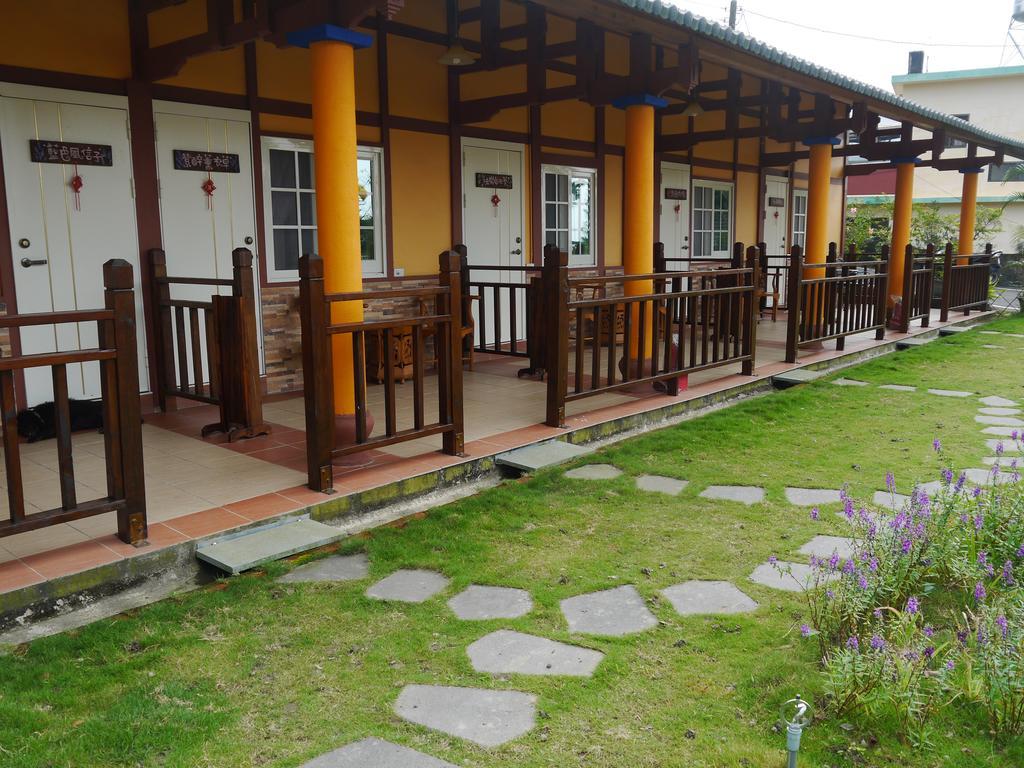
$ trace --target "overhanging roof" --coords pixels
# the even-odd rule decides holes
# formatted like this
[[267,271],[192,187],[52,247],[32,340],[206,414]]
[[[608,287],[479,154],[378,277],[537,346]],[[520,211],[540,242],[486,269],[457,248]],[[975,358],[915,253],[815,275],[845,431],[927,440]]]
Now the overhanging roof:
[[784,52],[768,44],[702,17],[657,0],[604,0],[604,1],[668,23],[701,37],[717,42],[760,60],[780,66],[817,81],[834,93],[838,88],[849,101],[865,101],[869,107],[882,112],[889,106],[890,116],[922,123],[919,127],[946,129],[948,134],[999,151],[1016,158],[1024,158],[1024,142],[989,131],[948,114],[918,104],[910,100]]

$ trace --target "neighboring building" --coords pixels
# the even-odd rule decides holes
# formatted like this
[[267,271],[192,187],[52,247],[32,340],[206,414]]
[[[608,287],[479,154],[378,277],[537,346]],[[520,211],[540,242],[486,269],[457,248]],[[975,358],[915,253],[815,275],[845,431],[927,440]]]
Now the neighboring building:
[[[892,77],[894,93],[913,102],[981,125],[1011,137],[1024,137],[1024,65],[940,72],[913,72]],[[933,167],[919,167],[916,172],[914,182],[914,203],[937,203],[944,214],[958,214],[960,207],[962,189],[959,174],[940,171]],[[1012,161],[999,165],[989,165],[980,175],[978,187],[978,206],[1002,207],[1014,192],[1024,191],[1024,181],[1004,181],[1005,171],[1014,165]],[[895,170],[886,169],[864,176],[849,176],[847,191],[849,203],[867,203],[891,200],[895,187]],[[996,250],[1014,251],[1014,231],[1024,225],[1024,203],[1011,203],[1002,217],[1002,231],[990,238]],[[968,150],[965,142],[947,138],[945,157],[966,157]]]

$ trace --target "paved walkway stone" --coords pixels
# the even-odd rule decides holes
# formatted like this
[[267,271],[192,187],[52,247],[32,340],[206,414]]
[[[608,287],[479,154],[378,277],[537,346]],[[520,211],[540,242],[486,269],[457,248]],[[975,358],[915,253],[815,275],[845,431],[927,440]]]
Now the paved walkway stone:
[[980,399],[980,401],[983,405],[995,407],[1014,407],[1018,405],[1018,403],[1012,400],[999,396],[988,396]]
[[326,557],[300,566],[281,577],[276,581],[286,583],[317,582],[339,582],[357,580],[364,578],[368,575],[369,563],[365,553],[358,553],[350,555],[342,555]]
[[982,430],[982,434],[1011,438],[1016,432],[1019,436],[1023,431],[1019,428],[1015,428],[1003,426],[989,426]]
[[928,389],[928,393],[930,394],[947,397],[964,398],[974,395],[973,392],[939,389]]
[[692,580],[665,588],[662,592],[680,615],[706,614],[730,614],[754,611],[759,604],[728,581],[710,581]]
[[[970,468],[963,471],[968,481],[976,485],[986,486],[993,484],[994,478],[991,469],[974,468]],[[1000,482],[1004,482],[1009,479],[1006,477],[1000,477]]]
[[994,456],[983,458],[982,462],[990,466],[994,465],[998,463],[1005,472],[1012,472],[1015,470],[1011,468],[1011,463],[1016,462],[1018,469],[1024,469],[1020,458],[1013,455],[1005,455],[1003,456]]
[[837,503],[841,502],[841,492],[837,490],[825,489],[791,488],[787,486],[785,493],[787,500],[792,504],[799,506],[810,506]]
[[491,633],[469,645],[467,650],[472,666],[476,671],[497,674],[519,674],[590,677],[604,656],[601,652],[510,630],[500,630]]
[[483,620],[503,618],[517,618],[525,615],[531,611],[533,606],[531,596],[526,590],[491,586],[471,585],[449,600],[448,604],[458,618],[465,620]]
[[395,703],[395,713],[408,721],[470,741],[484,747],[494,747],[521,736],[531,730],[535,725],[536,696],[516,691],[504,691],[448,686],[406,685]]
[[853,540],[849,538],[829,535],[816,535],[798,550],[800,553],[826,559],[836,554],[844,560],[850,558],[853,554]]
[[[802,592],[812,586],[814,581],[814,571],[809,565],[779,561],[776,565],[784,570],[780,571],[776,567],[769,563],[758,565],[749,577],[751,581],[775,589],[791,592]],[[791,572],[786,572],[787,568]]]
[[421,603],[444,590],[449,584],[448,578],[436,572],[425,570],[398,570],[370,587],[365,591],[367,596],[379,600],[415,603]]
[[894,494],[887,491],[875,491],[873,498],[873,503],[878,506],[897,511],[903,507],[909,500],[909,496],[902,494]]
[[846,386],[861,387],[868,386],[868,382],[843,378],[834,379],[832,383],[837,386]]
[[560,604],[561,610],[567,621],[571,632],[586,634],[612,636],[621,636],[646,630],[656,625],[658,621],[648,609],[642,597],[632,585],[625,585],[620,587],[582,595],[562,600]]
[[764,501],[765,492],[763,488],[750,486],[713,485],[708,487],[699,494],[702,498],[740,502],[749,505]]
[[1021,453],[1021,446],[1011,440],[988,439],[986,442],[986,446],[992,451],[998,451],[1001,444],[1004,453]]
[[912,386],[905,385],[891,384],[880,385],[880,388],[889,390],[905,392],[912,392],[916,391],[916,387]]
[[571,479],[594,480],[607,480],[616,478],[622,475],[622,471],[610,464],[590,464],[567,471],[564,476]]
[[667,477],[654,475],[642,475],[636,479],[636,484],[637,488],[644,491],[661,493],[673,496],[679,495],[688,485],[688,481],[685,481]]
[[1021,414],[1022,410],[1018,408],[998,407],[983,407],[979,409],[979,413],[992,416],[1015,416]]
[[981,414],[975,416],[975,421],[980,424],[1017,427],[1024,426],[1024,420],[1007,416],[997,416]]
[[375,738],[368,738],[347,745],[324,754],[304,764],[300,768],[458,768],[455,765],[435,758],[412,749]]
[[983,344],[981,348],[990,349],[1000,349],[998,350],[1006,349],[1006,347],[1001,345],[987,344]]

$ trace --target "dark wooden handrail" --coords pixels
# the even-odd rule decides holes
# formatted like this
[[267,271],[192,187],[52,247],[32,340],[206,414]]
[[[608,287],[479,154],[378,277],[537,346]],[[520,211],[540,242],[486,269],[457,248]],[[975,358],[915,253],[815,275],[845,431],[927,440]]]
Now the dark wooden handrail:
[[[535,362],[543,341],[533,329],[540,327],[537,315],[539,310],[535,294],[542,268],[531,265],[510,266],[469,264],[468,259],[463,276],[465,280],[465,292],[475,303],[476,319],[474,323],[472,345],[477,352],[516,357],[530,357],[531,365],[524,372],[535,373],[542,371],[542,364]],[[473,271],[490,272],[510,272],[513,276],[507,280],[496,280],[491,277],[481,280],[472,278]]]
[[922,327],[927,328],[930,323],[931,301],[934,276],[935,254],[934,245],[928,244],[925,254],[915,254],[912,245],[908,244],[905,251],[901,307],[898,329],[904,333],[909,332],[912,321],[920,319]]
[[[53,323],[97,321],[98,348],[14,356],[0,359],[0,409],[8,504],[8,520],[0,522],[1,537],[114,511],[117,517],[117,536],[127,543],[141,545],[148,537],[141,428],[134,286],[132,266],[119,258],[103,264],[105,309],[5,316],[5,327],[19,327],[43,324],[48,315]],[[45,367],[51,368],[59,481],[61,506],[43,512],[27,513],[21,464],[14,379],[16,370]],[[107,494],[102,498],[79,502],[75,480],[67,365],[86,362],[99,362],[102,397]]]
[[940,314],[940,321],[947,322],[950,312],[960,311],[966,316],[973,310],[983,310],[988,308],[991,265],[993,254],[992,245],[988,244],[983,253],[964,255],[954,255],[952,243],[946,245],[943,260],[943,281]]
[[[232,279],[168,276],[165,251],[153,248],[148,254],[154,323],[153,343],[156,350],[155,391],[159,408],[166,412],[176,397],[219,406],[219,420],[201,428],[202,436],[215,432],[225,432],[230,442],[269,433],[272,429],[263,419],[256,324],[256,312],[251,251],[242,247],[232,252]],[[171,298],[171,285],[207,286],[213,289],[209,300]],[[217,287],[231,287],[231,296],[223,296],[216,292]]]
[[[427,286],[429,287],[387,289],[388,298],[402,298],[435,297],[449,292],[447,288],[440,286]],[[333,302],[364,301],[380,300],[382,291],[359,291],[357,292],[349,292],[325,294],[324,301]]]

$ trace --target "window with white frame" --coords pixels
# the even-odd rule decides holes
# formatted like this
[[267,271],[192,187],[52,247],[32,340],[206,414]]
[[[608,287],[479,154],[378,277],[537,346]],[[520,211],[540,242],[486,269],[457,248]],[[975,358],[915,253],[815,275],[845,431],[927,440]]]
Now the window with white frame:
[[[300,255],[315,253],[318,247],[316,215],[314,156],[312,141],[264,136],[262,143],[268,277],[272,281],[295,281],[298,277],[298,260]],[[364,276],[383,276],[385,261],[383,227],[381,153],[379,148],[359,147],[357,159],[361,250]]]
[[733,184],[727,183],[694,180],[693,185],[692,223],[693,228],[692,259],[727,257],[731,254],[731,230],[733,195]]
[[792,241],[794,245],[804,248],[805,244],[807,221],[807,204],[808,196],[806,191],[802,191],[796,190],[793,195],[793,232]]
[[544,166],[543,171],[543,217],[544,243],[557,245],[559,249],[568,253],[570,266],[591,266],[596,264],[595,210],[596,186],[595,170]]

